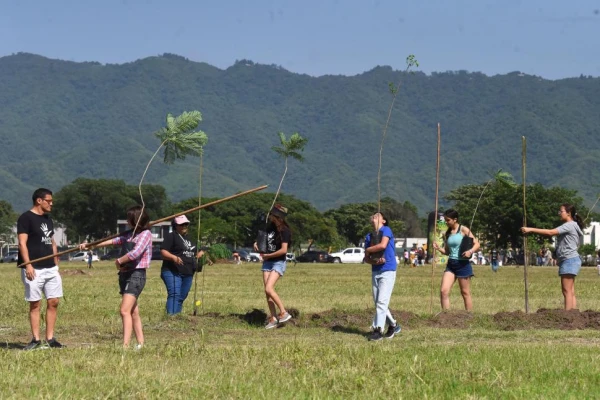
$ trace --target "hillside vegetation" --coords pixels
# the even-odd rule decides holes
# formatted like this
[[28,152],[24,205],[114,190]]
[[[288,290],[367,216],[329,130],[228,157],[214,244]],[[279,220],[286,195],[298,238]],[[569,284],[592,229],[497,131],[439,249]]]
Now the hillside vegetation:
[[[259,65],[245,59],[224,70],[169,54],[120,65],[68,62],[23,53],[0,58],[0,134],[3,149],[0,159],[0,197],[9,201],[18,212],[29,206],[32,191],[41,185],[57,190],[78,177],[122,179],[129,183],[137,183],[157,143],[152,133],[161,127],[166,114],[198,109],[204,116],[199,128],[208,134],[209,142],[205,149],[203,196],[222,196],[267,183],[274,192],[284,164],[270,148],[278,143],[277,131],[299,132],[309,140],[304,155],[306,162],[293,164],[281,190],[326,210],[348,202],[376,201],[376,181],[380,138],[390,100],[388,82],[402,82],[385,145],[382,176],[382,195],[416,204],[421,214],[433,208],[435,184],[436,123],[442,124],[441,195],[463,184],[487,181],[489,172],[501,168],[520,178],[521,135],[528,139],[528,181],[578,190],[588,203],[592,203],[598,190],[594,184],[600,177],[600,78],[584,77],[552,81],[517,73],[489,77],[480,73],[456,72],[407,74],[380,66],[359,75],[314,77],[292,73],[276,66]],[[199,159],[190,158],[169,167],[155,162],[144,182],[163,185],[172,202],[197,195]]]

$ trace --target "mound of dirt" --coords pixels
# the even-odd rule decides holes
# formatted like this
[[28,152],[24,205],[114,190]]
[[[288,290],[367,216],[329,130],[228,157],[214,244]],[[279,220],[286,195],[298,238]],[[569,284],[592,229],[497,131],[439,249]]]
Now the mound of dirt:
[[468,328],[472,325],[473,319],[473,314],[469,312],[465,311],[456,311],[452,312],[448,311],[444,311],[446,312],[441,312],[427,320],[427,325],[434,327],[450,329],[464,329]]
[[333,309],[318,313],[311,314],[308,321],[305,321],[307,326],[331,328],[338,329],[342,327],[356,327],[369,326],[371,323],[373,313],[367,310],[358,312],[350,313],[342,310]]
[[[413,329],[419,327],[430,327],[444,329],[468,329],[478,327],[483,327],[487,329],[512,330],[543,329],[571,330],[584,329],[591,329],[600,330],[600,312],[589,310],[581,312],[577,310],[567,311],[555,309],[539,309],[536,313],[526,314],[522,311],[506,312],[500,312],[494,315],[484,314],[476,314],[464,311],[449,311],[441,312],[433,316],[420,316],[411,312],[401,311],[391,311],[403,329]],[[292,315],[293,319],[285,324],[302,327],[326,328],[338,332],[357,334],[366,334],[371,323],[374,313],[373,309],[350,311],[331,309],[322,312],[302,315],[298,309],[291,308],[287,311]],[[213,312],[199,315],[200,318],[234,319],[255,326],[264,326],[268,316],[264,310],[254,309],[244,314],[222,314]]]
[[68,276],[83,275],[87,275],[92,276],[92,274],[83,270],[79,269],[74,269],[76,270],[61,270],[60,272],[61,276]]
[[526,314],[521,311],[509,312],[502,312],[494,315],[494,321],[499,328],[505,330],[538,329],[553,329],[566,330],[589,329],[600,329],[600,312],[589,310],[582,312],[578,310],[573,310],[567,311],[559,309],[539,309],[536,313],[530,314]]

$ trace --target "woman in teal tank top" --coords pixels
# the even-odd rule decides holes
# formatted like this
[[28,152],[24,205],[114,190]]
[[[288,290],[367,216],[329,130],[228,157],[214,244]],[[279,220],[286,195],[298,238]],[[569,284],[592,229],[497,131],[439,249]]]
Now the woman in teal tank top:
[[[433,247],[440,252],[448,255],[448,262],[442,278],[440,293],[440,298],[442,309],[446,310],[450,308],[449,294],[456,280],[458,280],[466,311],[472,311],[472,302],[470,290],[470,278],[474,276],[472,267],[469,261],[472,255],[479,249],[480,245],[477,239],[473,235],[469,228],[463,226],[458,223],[458,212],[452,209],[448,209],[444,214],[444,218],[448,227],[448,230],[445,235],[445,245],[442,249],[437,243],[433,243]],[[464,235],[473,238],[473,247],[459,255],[460,246]]]

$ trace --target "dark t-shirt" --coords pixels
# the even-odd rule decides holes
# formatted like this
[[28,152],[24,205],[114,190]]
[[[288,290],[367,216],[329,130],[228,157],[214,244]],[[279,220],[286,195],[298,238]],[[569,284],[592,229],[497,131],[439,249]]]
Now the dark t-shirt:
[[[32,260],[54,254],[53,253],[52,238],[54,234],[53,222],[48,214],[39,215],[29,210],[21,215],[17,221],[17,234],[28,234],[27,247],[29,254],[29,260]],[[33,267],[37,269],[50,268],[55,266],[54,257],[46,260],[34,263]],[[19,251],[18,261],[18,265],[22,264],[24,261]]]
[[491,255],[492,261],[497,261],[497,259],[498,255],[497,250],[493,249],[491,252]]
[[[291,247],[291,232],[288,228],[284,226],[281,232],[278,232],[276,226],[271,223],[267,229],[267,253],[274,253],[282,248],[282,243],[288,243],[288,249],[292,248]],[[286,261],[286,255],[284,254],[276,258],[270,258],[269,261]]]
[[163,260],[162,269],[167,269],[183,275],[193,275],[197,261],[195,256],[197,252],[196,247],[186,236],[181,236],[178,232],[174,231],[165,236],[163,243],[161,245],[161,250],[167,250],[172,254],[182,259],[184,263],[183,265],[178,265],[169,260]]

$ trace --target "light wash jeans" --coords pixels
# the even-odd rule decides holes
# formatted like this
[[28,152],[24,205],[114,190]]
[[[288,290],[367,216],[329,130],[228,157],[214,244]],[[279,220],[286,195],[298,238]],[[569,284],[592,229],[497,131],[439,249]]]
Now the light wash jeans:
[[376,313],[373,322],[373,328],[379,328],[383,333],[385,327],[386,319],[389,321],[390,325],[396,325],[396,321],[393,317],[388,308],[395,282],[396,276],[396,271],[386,271],[384,272],[372,272],[372,284],[373,296],[376,309]]

